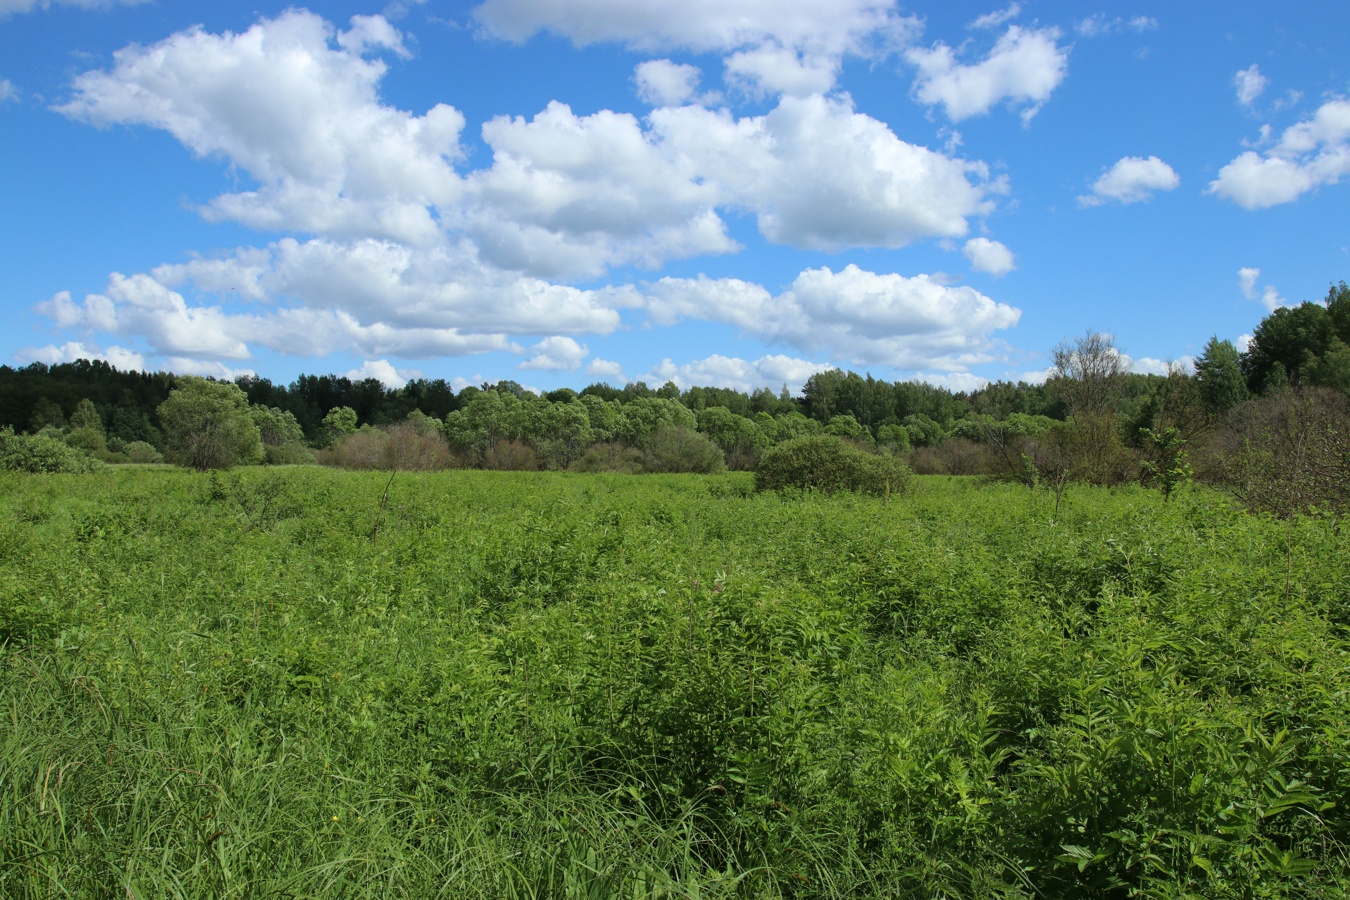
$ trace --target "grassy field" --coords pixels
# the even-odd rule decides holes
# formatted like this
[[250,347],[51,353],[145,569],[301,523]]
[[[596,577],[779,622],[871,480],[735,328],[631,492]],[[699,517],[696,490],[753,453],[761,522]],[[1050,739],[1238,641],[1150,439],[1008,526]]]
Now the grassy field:
[[910,496],[889,498],[752,495],[749,476],[617,476],[472,472],[390,476],[303,468],[216,475],[122,466],[94,476],[0,476],[0,897],[1346,897],[1350,881],[1350,536],[1322,520],[1280,523],[1245,515],[1216,494],[1196,489],[1164,504],[1156,492],[1071,488],[1057,520],[1046,494],[958,479],[918,479]]

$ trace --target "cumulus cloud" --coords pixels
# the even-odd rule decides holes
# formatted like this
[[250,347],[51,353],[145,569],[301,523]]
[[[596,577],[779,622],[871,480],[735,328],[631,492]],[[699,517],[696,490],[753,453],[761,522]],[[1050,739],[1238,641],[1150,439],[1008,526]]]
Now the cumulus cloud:
[[1286,299],[1282,297],[1274,286],[1267,285],[1262,291],[1261,300],[1262,304],[1268,311],[1273,312],[1279,308],[1292,305]]
[[1128,19],[1121,17],[1109,17],[1104,13],[1098,12],[1076,23],[1075,30],[1081,36],[1091,38],[1107,35],[1125,30],[1141,33],[1158,29],[1158,21],[1152,17],[1140,16]]
[[985,14],[978,17],[967,26],[972,29],[989,29],[998,28],[1020,15],[1021,7],[1019,3],[1013,2],[1003,9]]
[[560,371],[576,371],[589,353],[588,347],[567,336],[549,336],[535,345],[530,349],[534,355],[520,364],[519,369],[525,369]]
[[799,96],[829,92],[835,82],[842,62],[837,57],[808,55],[791,48],[766,43],[756,48],[737,52],[725,60],[725,80],[730,86],[757,98],[766,94],[781,94]]
[[935,373],[915,372],[905,380],[942,387],[955,392],[969,392],[979,390],[990,383],[989,379],[975,374],[962,372],[951,372]]
[[13,83],[6,79],[0,79],[0,105],[12,101],[17,100],[19,96],[19,92],[17,88]]
[[727,110],[688,106],[653,109],[647,130],[634,116],[607,111],[581,117],[556,101],[532,119],[499,117],[483,126],[484,139],[494,148],[493,166],[469,175],[466,190],[471,202],[457,223],[473,237],[487,263],[552,278],[594,277],[621,263],[656,267],[666,260],[738,250],[718,210],[726,207],[754,214],[761,233],[772,241],[805,248],[836,249],[848,246],[900,246],[924,237],[963,237],[970,219],[992,211],[991,196],[1006,189],[982,164],[959,160],[901,140],[884,123],[854,110],[850,99],[815,96],[785,97],[764,116],[736,118]]
[[1234,77],[1234,83],[1239,103],[1244,106],[1250,106],[1265,90],[1268,85],[1268,79],[1260,73],[1257,63],[1248,68],[1237,72]]
[[1092,193],[1078,197],[1078,204],[1083,207],[1096,206],[1113,199],[1125,205],[1148,200],[1157,192],[1174,190],[1180,183],[1179,177],[1172,168],[1156,156],[1146,158],[1136,157],[1124,157],[1116,163],[1092,185]]
[[691,161],[703,184],[721,192],[724,202],[755,213],[761,234],[774,242],[815,249],[837,249],[847,246],[901,246],[923,237],[962,237],[968,230],[968,219],[993,211],[991,196],[1006,189],[1001,181],[991,180],[984,165],[955,159],[899,139],[884,123],[855,111],[849,98],[784,97],[775,109],[763,116],[735,119],[728,111],[686,107],[653,111],[653,129],[675,157]]
[[586,365],[585,372],[587,376],[609,380],[612,384],[622,384],[627,382],[623,372],[622,365],[615,361],[598,358],[594,358]]
[[1246,299],[1252,300],[1256,299],[1256,283],[1260,275],[1261,269],[1252,267],[1244,267],[1239,269],[1238,274],[1238,281],[1240,289]]
[[877,59],[907,44],[920,27],[918,19],[898,15],[895,0],[651,0],[639,4],[624,0],[488,0],[474,9],[472,16],[486,33],[512,41],[524,41],[543,30],[568,38],[578,45],[612,41],[642,51],[678,48],[701,52],[723,53],[734,58],[728,69],[754,88],[776,92],[800,83],[804,73],[810,73],[817,90],[829,90],[845,55]]
[[410,378],[419,377],[421,373],[417,370],[403,369],[397,369],[388,360],[382,359],[364,361],[360,367],[346,372],[345,376],[354,381],[360,381],[369,378],[374,378],[387,388],[394,389],[399,389],[405,386]]
[[1194,357],[1187,355],[1176,359],[1164,360],[1148,357],[1143,357],[1136,359],[1127,356],[1123,357],[1128,362],[1130,370],[1136,373],[1166,376],[1175,371],[1188,375],[1194,373]]
[[23,362],[41,362],[51,365],[73,362],[80,359],[105,361],[120,371],[145,371],[144,357],[139,353],[120,346],[110,346],[103,350],[80,342],[68,342],[60,346],[53,345],[37,348],[23,348],[16,352],[16,357]]
[[1011,251],[1002,243],[983,237],[977,237],[966,242],[962,251],[974,270],[998,276],[1005,274],[1015,268],[1014,257]]
[[612,266],[631,262],[653,267],[669,259],[739,250],[714,209],[724,195],[700,179],[691,160],[670,152],[631,115],[604,110],[588,116],[576,116],[567,105],[554,101],[533,119],[498,117],[483,125],[483,138],[493,149],[493,166],[470,175],[468,186],[471,201],[459,224],[475,238],[485,259],[493,264],[550,277],[596,277]]
[[826,353],[858,365],[881,364],[904,369],[930,368],[945,371],[965,371],[968,366],[992,360],[992,333],[1016,325],[1021,311],[996,302],[969,287],[947,285],[927,275],[876,274],[851,265],[836,273],[828,268],[806,270],[797,277],[790,289],[776,296],[759,285],[737,279],[665,278],[648,287],[647,314],[656,325],[668,325],[686,318],[728,323],[765,343],[785,343],[809,354]]
[[698,67],[687,64],[679,64],[667,59],[645,61],[636,65],[634,78],[639,98],[649,104],[656,106],[680,105],[695,95],[702,73]]
[[1217,177],[1208,187],[1207,192],[1227,199],[1248,210],[1262,209],[1296,200],[1304,194],[1326,185],[1336,184],[1350,172],[1350,100],[1331,100],[1322,105],[1312,118],[1289,127],[1275,144],[1263,152],[1252,150],[1244,152],[1220,170]]
[[[264,249],[246,248],[233,256],[158,267],[151,273],[126,276],[114,272],[103,292],[90,294],[78,303],[65,291],[36,307],[60,326],[141,338],[159,355],[224,360],[251,359],[254,345],[299,355],[323,356],[337,351],[370,357],[392,355],[407,358],[465,355],[502,350],[521,351],[510,336],[541,332],[609,333],[620,325],[618,309],[642,302],[635,289],[623,287],[587,291],[481,266],[463,245],[419,251],[396,243],[369,239],[346,244],[321,239],[303,242],[288,237]],[[290,305],[271,305],[283,297]]]
[[667,357],[642,379],[652,383],[672,381],[683,389],[696,386],[728,388],[748,393],[762,388],[778,389],[786,385],[791,393],[799,393],[807,379],[813,374],[834,368],[833,364],[814,362],[782,355],[768,355],[752,361],[715,354],[706,358],[679,365]]
[[150,0],[0,0],[0,19],[15,14],[26,13],[36,9],[47,10],[54,6],[66,6],[87,9],[103,9],[121,5],[132,6],[148,2]]
[[195,27],[149,46],[131,45],[116,52],[111,70],[86,72],[75,79],[73,98],[56,109],[72,118],[96,125],[139,124],[164,129],[201,157],[221,157],[259,182],[257,189],[220,195],[203,209],[209,218],[235,220],[255,228],[303,231],[333,235],[387,237],[418,244],[434,243],[441,236],[432,209],[456,202],[462,186],[452,164],[459,156],[463,114],[441,103],[420,117],[382,104],[376,91],[387,64],[367,55],[378,50],[406,54],[399,32],[380,16],[354,16],[348,31],[338,31],[312,12],[291,10],[239,33],[212,34]]
[[1056,44],[1061,34],[1057,28],[1024,28],[1015,25],[1009,27],[982,61],[969,65],[958,62],[956,50],[940,41],[930,49],[913,48],[905,52],[905,58],[919,70],[913,93],[923,103],[943,106],[949,119],[956,121],[987,113],[996,103],[1006,100],[1015,105],[1023,105],[1022,119],[1026,123],[1038,111],[1067,73],[1068,49]]

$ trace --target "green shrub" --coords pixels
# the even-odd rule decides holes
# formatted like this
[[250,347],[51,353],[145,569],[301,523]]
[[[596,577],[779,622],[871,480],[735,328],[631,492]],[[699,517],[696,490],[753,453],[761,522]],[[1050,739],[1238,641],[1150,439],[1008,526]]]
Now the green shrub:
[[818,490],[824,492],[852,491],[871,494],[901,493],[907,488],[911,473],[905,464],[897,457],[872,454],[834,435],[823,434],[797,438],[784,443],[766,453],[755,473],[755,490],[779,490],[789,487]]
[[16,435],[9,427],[0,432],[0,470],[36,473],[61,473],[82,474],[95,471],[101,467],[100,463],[86,454],[60,440],[44,434],[32,435]]
[[725,471],[726,466],[724,452],[708,437],[684,426],[672,427],[665,425],[659,427],[651,434],[646,451],[645,460],[648,471],[660,473],[682,473],[713,474]]
[[625,446],[617,442],[605,442],[595,444],[586,450],[584,454],[571,465],[570,470],[576,472],[608,472],[626,474],[639,474],[643,472],[642,454],[639,450]]

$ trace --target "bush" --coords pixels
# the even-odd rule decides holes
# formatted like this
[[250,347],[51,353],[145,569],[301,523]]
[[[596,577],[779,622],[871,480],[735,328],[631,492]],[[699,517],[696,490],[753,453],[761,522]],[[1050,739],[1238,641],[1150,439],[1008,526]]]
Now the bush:
[[0,469],[38,474],[47,473],[61,473],[84,474],[98,470],[102,466],[98,461],[63,441],[45,434],[29,435],[15,435],[10,427],[0,431]]
[[790,440],[766,452],[755,474],[755,486],[757,491],[778,490],[789,487],[818,490],[828,493],[851,491],[877,495],[905,492],[912,473],[899,457],[873,454],[834,435],[820,434]]
[[403,422],[385,430],[369,428],[341,438],[331,447],[319,453],[319,461],[325,465],[349,469],[419,471],[437,471],[459,467],[459,461],[451,452],[443,437],[438,434],[419,434],[415,426]]
[[144,441],[133,441],[125,444],[122,451],[130,463],[163,463],[163,456],[153,445]]
[[966,438],[950,437],[938,445],[915,449],[909,459],[914,472],[919,474],[970,475],[990,474],[995,468],[991,455],[984,447]]
[[644,470],[641,452],[617,442],[606,442],[593,445],[570,467],[570,471],[587,473],[608,472],[626,474],[641,474]]
[[533,449],[519,439],[498,442],[483,454],[483,467],[490,470],[507,471],[536,471],[541,467],[538,456]]
[[279,465],[306,465],[316,463],[315,453],[303,445],[289,444],[281,445],[264,445],[265,464],[270,466]]
[[646,467],[650,472],[712,474],[725,471],[726,465],[723,451],[705,435],[684,426],[661,426],[652,433],[648,442],[645,458]]

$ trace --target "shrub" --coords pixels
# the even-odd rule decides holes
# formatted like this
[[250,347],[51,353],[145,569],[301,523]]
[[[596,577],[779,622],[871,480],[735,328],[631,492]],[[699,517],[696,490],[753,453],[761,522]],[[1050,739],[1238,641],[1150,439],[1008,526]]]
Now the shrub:
[[755,474],[756,491],[779,490],[789,487],[818,490],[828,493],[851,491],[879,495],[902,492],[907,489],[911,473],[902,460],[894,456],[872,454],[834,435],[822,434],[793,439],[773,448],[764,455]]
[[45,434],[29,435],[15,435],[10,427],[0,431],[0,469],[38,474],[47,473],[62,473],[83,474],[95,471],[102,467],[99,462],[86,454],[60,440]]
[[321,464],[347,469],[419,471],[436,471],[459,467],[459,461],[451,452],[443,437],[438,434],[420,434],[414,425],[400,423],[386,430],[368,428],[341,438],[331,447],[318,454]]
[[262,461],[264,455],[260,431],[250,414],[248,399],[238,385],[218,382],[195,376],[184,376],[156,411],[165,430],[166,454],[174,463],[200,470],[230,467],[237,464],[252,464]]
[[490,470],[507,471],[536,471],[541,467],[538,456],[533,449],[520,440],[507,440],[498,442],[483,454],[483,467]]
[[995,469],[991,455],[983,446],[965,438],[949,438],[938,445],[918,448],[911,454],[910,464],[917,474],[969,475],[987,474]]
[[1316,509],[1343,514],[1350,510],[1350,398],[1329,388],[1309,388],[1268,396],[1233,408],[1224,426],[1215,437],[1210,458],[1203,462],[1208,475],[1226,486],[1246,506],[1282,517]]
[[617,442],[606,442],[593,445],[570,467],[570,471],[587,473],[608,472],[627,474],[641,474],[644,470],[641,452]]
[[124,445],[122,451],[130,463],[163,463],[163,456],[153,445],[144,441],[133,441]]
[[723,451],[708,437],[684,426],[661,426],[652,433],[648,442],[645,459],[647,469],[652,472],[712,474],[724,471],[726,467]]

